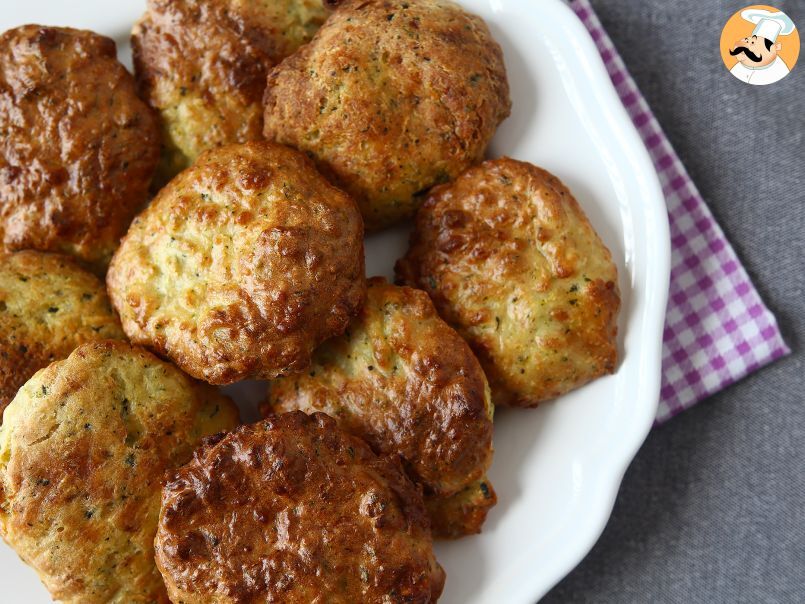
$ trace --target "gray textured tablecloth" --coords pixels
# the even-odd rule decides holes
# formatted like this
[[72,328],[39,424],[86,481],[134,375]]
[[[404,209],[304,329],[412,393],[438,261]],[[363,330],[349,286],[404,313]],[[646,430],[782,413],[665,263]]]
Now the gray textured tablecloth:
[[[758,372],[654,430],[627,472],[611,519],[601,539],[586,559],[543,600],[547,603],[618,602],[805,603],[805,370],[801,351],[805,337],[805,36],[800,64],[784,81],[765,87],[745,85],[728,74],[719,58],[720,31],[728,16],[750,2],[706,0],[595,0],[591,2],[666,132],[778,321],[794,354]],[[805,33],[805,0],[774,2],[792,18]]]

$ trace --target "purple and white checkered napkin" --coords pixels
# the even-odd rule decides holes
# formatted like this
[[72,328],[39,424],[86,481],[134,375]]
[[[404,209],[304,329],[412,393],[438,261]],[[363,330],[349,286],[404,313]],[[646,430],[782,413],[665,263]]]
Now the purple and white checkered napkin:
[[663,374],[657,423],[662,422],[774,360],[790,352],[779,332],[775,318],[765,306],[730,244],[708,208],[629,73],[588,0],[570,0],[570,6],[586,27],[596,44],[619,96],[648,149],[660,179],[668,208],[672,246],[670,290],[663,341]]

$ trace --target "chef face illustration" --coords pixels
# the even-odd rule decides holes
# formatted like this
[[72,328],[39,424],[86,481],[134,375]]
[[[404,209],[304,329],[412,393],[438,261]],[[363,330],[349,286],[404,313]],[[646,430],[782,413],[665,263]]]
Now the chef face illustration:
[[731,74],[742,81],[755,85],[767,85],[778,81],[788,75],[793,64],[789,66],[780,54],[789,37],[791,44],[798,44],[798,36],[791,36],[796,26],[786,14],[779,11],[762,8],[748,8],[740,12],[740,19],[745,23],[746,35],[734,41],[729,50],[729,55],[736,61],[730,69]]
[[730,51],[730,55],[735,56],[741,64],[748,68],[756,68],[768,66],[775,61],[782,46],[767,38],[753,35],[737,41]]

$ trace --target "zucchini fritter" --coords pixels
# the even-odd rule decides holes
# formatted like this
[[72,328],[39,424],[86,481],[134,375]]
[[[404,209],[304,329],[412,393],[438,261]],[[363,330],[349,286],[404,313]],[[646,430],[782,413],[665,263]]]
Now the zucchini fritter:
[[107,341],[81,345],[65,360],[55,362],[28,381],[7,408],[0,432],[0,534],[36,572],[56,600],[72,604],[147,604],[168,602],[167,594],[154,560],[154,540],[156,535],[163,475],[187,461],[202,438],[237,425],[237,410],[229,400],[210,387],[193,381],[180,371],[143,350],[119,342]]
[[441,315],[467,339],[485,369],[496,405],[531,406],[560,395],[615,370],[617,359],[616,334],[620,301],[617,283],[617,270],[611,256],[571,193],[554,175],[527,163],[502,157],[473,168],[451,184],[435,188],[419,211],[408,254],[396,265],[399,281],[426,289]]
[[156,114],[136,96],[134,79],[118,61],[114,40],[88,31],[27,24],[0,34],[0,213],[0,248],[9,251],[28,249],[66,253],[78,258],[102,274],[132,218],[146,201],[151,178],[159,158],[159,134]]
[[205,152],[198,161],[171,181],[132,225],[113,260],[107,278],[110,297],[132,342],[153,348],[193,376],[218,385],[249,378],[270,378],[307,367],[313,350],[325,339],[342,333],[363,302],[365,295],[363,225],[357,206],[349,196],[329,184],[304,155],[289,148],[263,141],[225,146]]
[[309,416],[299,411],[275,416],[207,441],[190,463],[178,470],[164,489],[155,556],[172,601],[190,604],[260,602],[353,604],[374,602],[427,604],[437,600],[443,588],[444,573],[434,557],[427,518],[420,494],[395,460],[376,456],[364,441],[340,431],[332,418],[320,413]]
[[357,198],[368,230],[380,229],[413,214],[424,193],[433,185],[451,180],[481,159],[499,123],[510,114],[510,99],[502,52],[483,20],[448,0],[351,0],[343,1],[310,43],[269,72],[265,101],[265,137],[300,149],[313,157],[323,172]]

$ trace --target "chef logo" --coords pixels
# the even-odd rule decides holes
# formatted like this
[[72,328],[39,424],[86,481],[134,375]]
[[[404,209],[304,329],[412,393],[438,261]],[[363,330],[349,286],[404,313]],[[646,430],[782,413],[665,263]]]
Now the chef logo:
[[765,85],[774,83],[786,77],[794,67],[799,54],[800,42],[798,31],[792,20],[784,13],[770,6],[764,5],[752,5],[734,14],[728,21],[723,30],[721,38],[721,55],[725,65],[732,75],[742,81],[754,85]]

